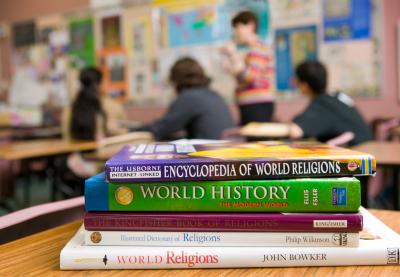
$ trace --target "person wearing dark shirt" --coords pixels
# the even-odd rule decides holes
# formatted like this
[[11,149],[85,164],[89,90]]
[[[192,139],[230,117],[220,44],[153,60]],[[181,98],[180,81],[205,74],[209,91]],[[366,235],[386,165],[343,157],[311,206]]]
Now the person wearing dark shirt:
[[220,95],[209,88],[210,80],[205,74],[203,69],[196,60],[189,57],[185,57],[177,61],[171,68],[169,79],[174,86],[177,93],[177,99],[172,103],[164,117],[148,126],[142,129],[152,132],[156,140],[163,140],[171,138],[174,133],[184,130],[187,138],[192,139],[196,138],[201,139],[220,139],[223,131],[234,126],[233,120],[228,107]]
[[312,137],[322,142],[325,142],[338,137],[346,133],[350,134],[348,145],[353,146],[373,139],[372,132],[360,114],[354,106],[351,98],[342,93],[337,93],[330,95],[326,93],[327,81],[327,71],[324,65],[317,61],[305,61],[297,66],[296,70],[297,86],[303,95],[311,99],[311,101],[307,108],[300,114],[294,118],[290,133],[291,138],[307,138]]

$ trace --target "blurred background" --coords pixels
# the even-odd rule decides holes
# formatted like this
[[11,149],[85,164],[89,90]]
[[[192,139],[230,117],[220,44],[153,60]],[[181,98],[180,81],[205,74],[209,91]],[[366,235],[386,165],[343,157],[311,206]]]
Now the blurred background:
[[354,97],[357,105],[367,120],[398,115],[400,109],[398,87],[398,23],[400,10],[398,1],[350,0],[331,1],[313,0],[288,0],[280,1],[242,0],[152,1],[88,1],[83,0],[59,1],[22,0],[8,1],[1,1],[0,18],[0,98],[2,102],[1,110],[14,109],[16,116],[15,120],[28,121],[32,124],[42,124],[46,118],[40,115],[40,106],[63,106],[72,98],[77,86],[76,71],[88,65],[100,65],[106,74],[104,88],[105,92],[120,99],[126,106],[128,118],[134,121],[150,121],[162,115],[173,95],[166,79],[170,67],[179,56],[192,55],[204,66],[213,80],[212,85],[232,104],[234,82],[221,66],[218,46],[231,38],[230,17],[239,11],[246,9],[255,11],[261,19],[259,33],[264,39],[273,42],[276,62],[276,79],[275,84],[279,101],[275,115],[278,120],[289,120],[304,108],[305,102],[300,100],[292,82],[294,65],[305,59],[318,58],[328,66],[331,76],[329,83],[330,90],[341,90]]
[[[63,139],[61,124],[63,110],[71,104],[80,88],[78,72],[89,66],[96,66],[102,73],[101,91],[124,107],[126,127],[134,127],[149,123],[161,117],[175,98],[174,88],[168,80],[170,68],[180,57],[191,56],[199,62],[212,81],[211,86],[227,102],[234,121],[239,121],[235,98],[235,79],[225,71],[220,48],[234,38],[230,19],[242,10],[252,11],[258,18],[257,34],[271,49],[274,60],[273,89],[276,100],[273,122],[288,122],[305,108],[307,103],[296,88],[294,67],[306,60],[321,60],[329,70],[328,91],[342,91],[352,98],[356,107],[374,132],[375,140],[385,141],[398,139],[400,135],[398,120],[400,116],[400,1],[386,0],[183,0],[59,0],[55,1],[35,0],[1,0],[0,5],[0,144],[0,176],[1,214],[24,207],[70,197],[82,195],[82,179],[65,176],[65,154],[93,150],[88,144],[72,150],[64,145],[61,152],[45,152],[59,144],[50,144],[47,139]],[[394,208],[380,201],[376,193],[369,198],[373,206]],[[391,172],[388,177],[380,181],[398,187]],[[38,143],[33,145],[15,144],[34,140]],[[245,49],[239,45],[238,52]],[[80,187],[73,186],[77,181]]]

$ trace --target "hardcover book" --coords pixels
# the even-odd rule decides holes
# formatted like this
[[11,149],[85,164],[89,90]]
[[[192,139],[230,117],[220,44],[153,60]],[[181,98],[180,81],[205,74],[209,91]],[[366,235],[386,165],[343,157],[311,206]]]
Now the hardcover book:
[[211,181],[154,182],[148,183],[107,183],[102,173],[87,180],[85,184],[85,207],[87,211],[192,211],[201,212],[205,211],[244,212],[357,212],[360,205],[360,181],[353,177],[331,178],[310,178],[275,180],[245,180]]
[[362,230],[362,215],[359,213],[344,213],[340,214],[326,213],[204,213],[182,212],[87,212],[84,217],[84,225],[86,230],[115,231],[149,231],[204,232],[358,232]]
[[365,175],[371,175],[375,172],[376,162],[373,156],[348,149],[330,146],[325,144],[297,143],[290,143],[266,141],[262,142],[242,143],[226,142],[196,145],[188,143],[182,144],[164,143],[144,144],[125,146],[112,158],[106,162],[105,168],[107,180],[115,182],[140,181],[161,181],[200,180],[268,179],[279,178],[310,177],[331,177]]
[[358,248],[344,247],[224,247],[219,246],[211,247],[176,247],[112,246],[84,246],[84,230],[82,229],[69,241],[60,254],[60,268],[64,270],[95,269],[147,269],[154,268],[158,269],[183,268],[225,268],[266,267],[340,266],[359,265],[399,265],[400,236],[364,209],[360,209],[364,219],[364,229],[360,236],[360,244]]
[[124,246],[183,246],[187,247],[192,246],[212,247],[223,246],[235,247],[246,246],[267,246],[308,247],[357,247],[359,244],[359,233],[310,233],[288,232],[283,233],[279,232],[177,232],[154,232],[104,231],[84,231],[85,239],[85,245]]

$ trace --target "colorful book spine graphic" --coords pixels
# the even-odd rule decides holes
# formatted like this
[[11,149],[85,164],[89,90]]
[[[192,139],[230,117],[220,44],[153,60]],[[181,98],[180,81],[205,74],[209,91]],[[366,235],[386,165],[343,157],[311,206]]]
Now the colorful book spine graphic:
[[359,233],[310,233],[288,232],[284,233],[278,232],[254,232],[250,233],[240,232],[146,232],[104,231],[85,231],[85,245],[122,246],[183,246],[188,247],[192,246],[215,247],[223,247],[227,246],[232,247],[253,247],[270,246],[278,247],[282,246],[293,247],[358,247],[359,243]]
[[161,231],[214,232],[230,232],[234,231],[245,232],[358,232],[362,230],[362,215],[358,213],[332,214],[333,213],[200,213],[178,212],[90,212],[85,214],[84,223],[86,230],[117,231]]
[[276,180],[256,180],[210,181],[198,182],[194,181],[182,182],[147,183],[107,183],[101,175],[87,180],[85,186],[85,206],[87,211],[189,211],[260,212],[357,212],[360,205],[360,182],[355,178],[339,178]]

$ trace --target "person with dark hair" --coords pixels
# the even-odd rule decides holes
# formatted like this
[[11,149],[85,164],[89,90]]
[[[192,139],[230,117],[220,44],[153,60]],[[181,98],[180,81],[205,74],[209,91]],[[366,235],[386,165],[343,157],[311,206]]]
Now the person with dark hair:
[[81,88],[72,104],[71,108],[64,112],[64,137],[79,140],[95,140],[103,137],[127,133],[126,129],[120,127],[118,121],[124,120],[125,116],[123,109],[116,101],[106,96],[101,94],[100,87],[102,79],[102,75],[101,71],[94,67],[87,67],[80,72],[79,79]]
[[79,80],[81,87],[75,100],[72,105],[71,113],[70,130],[71,138],[81,140],[95,140],[98,135],[102,134],[103,136],[107,134],[106,121],[107,121],[106,116],[101,104],[100,97],[99,86],[102,80],[102,74],[97,68],[86,68],[80,72]]
[[234,126],[229,109],[221,96],[209,88],[210,78],[206,76],[204,70],[197,61],[189,57],[184,57],[175,62],[170,71],[169,79],[175,89],[177,94],[177,98],[170,106],[164,117],[151,124],[139,129],[152,132],[156,140],[162,140],[169,139],[178,131],[186,131],[186,137],[190,139],[198,138],[199,139],[220,139],[223,131]]
[[273,87],[273,60],[272,49],[257,36],[258,21],[257,16],[253,13],[249,11],[243,11],[236,15],[231,22],[234,29],[234,36],[236,44],[240,45],[244,45],[248,47],[248,51],[244,57],[237,52],[235,44],[229,43],[220,49],[226,58],[224,66],[226,70],[232,74],[237,79],[236,97],[240,112],[241,122],[241,126],[251,122],[267,122],[272,120],[274,106]]
[[339,137],[344,134],[349,134],[347,144],[351,146],[365,142],[373,139],[372,132],[355,107],[351,98],[343,93],[336,93],[331,95],[327,93],[327,86],[328,76],[327,71],[324,65],[318,61],[305,61],[298,65],[295,70],[297,87],[303,95],[310,99],[310,103],[306,109],[301,114],[294,118],[290,133],[290,137],[295,139],[313,137],[320,141],[325,142]]
[[[87,67],[80,72],[79,76],[80,88],[71,106],[65,109],[63,113],[62,125],[63,129],[63,136],[65,139],[84,140],[98,140],[105,137],[123,134],[129,131],[120,126],[120,121],[125,120],[125,114],[121,105],[111,98],[101,93],[100,87],[102,80],[102,75],[101,71],[94,67]],[[67,176],[70,170],[73,175],[83,179],[93,175],[98,171],[97,164],[93,162],[85,160],[79,153],[72,153],[66,158],[64,171]]]

